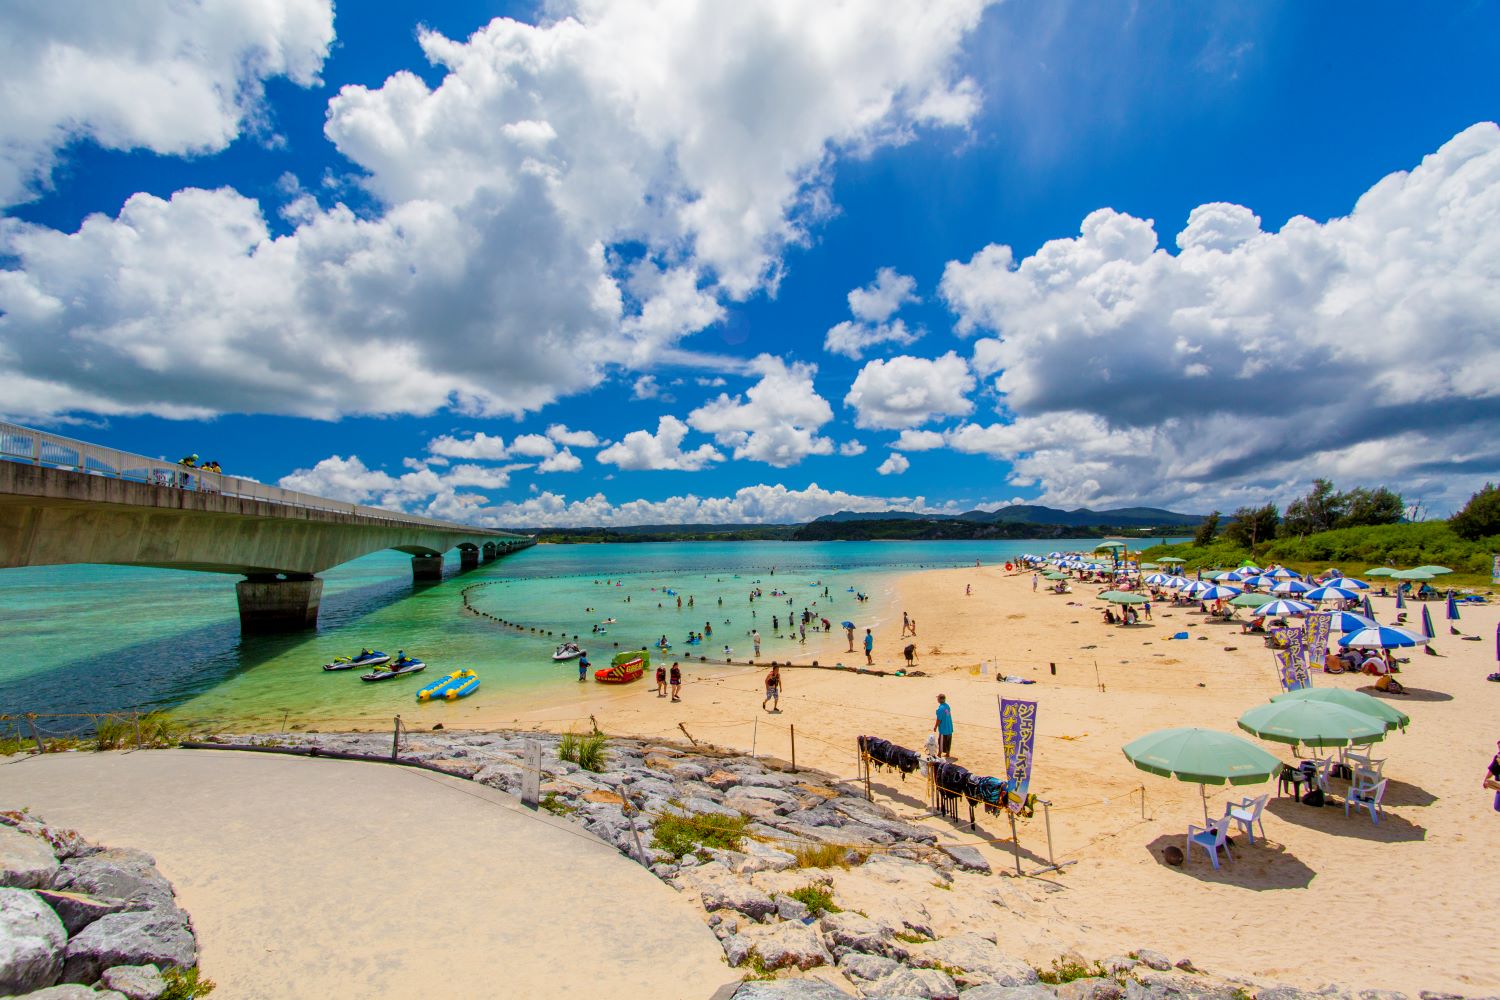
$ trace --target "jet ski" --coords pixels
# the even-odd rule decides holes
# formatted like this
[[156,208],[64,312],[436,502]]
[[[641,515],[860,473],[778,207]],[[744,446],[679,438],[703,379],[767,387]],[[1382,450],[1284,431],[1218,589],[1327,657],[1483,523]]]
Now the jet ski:
[[388,663],[391,659],[390,655],[379,651],[364,649],[356,656],[338,656],[331,662],[322,666],[325,671],[337,671],[351,669],[359,667],[373,667]]
[[361,680],[368,682],[386,681],[402,675],[419,672],[425,669],[426,665],[424,661],[404,657],[393,661],[386,670],[378,670],[361,675]]
[[577,644],[570,642],[566,642],[557,646],[552,658],[554,662],[564,662],[576,659],[582,656],[586,655],[586,650],[581,649]]

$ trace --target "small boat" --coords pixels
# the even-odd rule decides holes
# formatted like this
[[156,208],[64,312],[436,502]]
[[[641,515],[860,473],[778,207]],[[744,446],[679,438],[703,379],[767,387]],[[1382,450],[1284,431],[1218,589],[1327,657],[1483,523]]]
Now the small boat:
[[566,642],[557,646],[552,658],[554,662],[563,662],[579,658],[586,655],[586,650],[581,649],[577,644],[570,642]]
[[610,666],[596,671],[594,677],[597,682],[608,684],[624,684],[638,680],[644,675],[650,664],[649,653],[643,649],[638,651],[617,653],[612,659]]
[[366,649],[356,656],[340,656],[323,666],[324,671],[337,671],[351,669],[359,667],[370,667],[382,665],[390,661],[391,656],[380,651]]
[[426,666],[425,662],[417,659],[393,660],[388,669],[375,671],[361,675],[361,680],[368,682],[386,681],[402,675],[414,673],[424,670]]
[[439,699],[453,701],[471,694],[479,687],[479,679],[473,670],[459,670],[442,679],[419,690],[416,695],[417,701],[423,703]]

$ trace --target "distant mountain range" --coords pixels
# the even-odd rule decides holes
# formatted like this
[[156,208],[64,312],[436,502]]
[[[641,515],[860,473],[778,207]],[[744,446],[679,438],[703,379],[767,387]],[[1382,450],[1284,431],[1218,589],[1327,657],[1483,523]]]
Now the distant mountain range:
[[1039,505],[1022,504],[1004,507],[994,511],[975,510],[955,515],[928,514],[905,511],[865,512],[842,511],[817,518],[813,523],[889,520],[921,520],[926,521],[955,520],[982,523],[1021,523],[1068,527],[1103,526],[1126,528],[1196,527],[1205,515],[1180,513],[1152,507],[1130,507],[1095,511],[1085,507],[1070,511]]

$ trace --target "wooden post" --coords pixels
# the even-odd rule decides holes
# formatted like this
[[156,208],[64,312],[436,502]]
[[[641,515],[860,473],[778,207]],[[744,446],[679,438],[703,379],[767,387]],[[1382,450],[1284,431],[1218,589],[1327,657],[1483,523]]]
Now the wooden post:
[[594,715],[592,713],[589,717],[594,735],[600,735],[602,732]]
[[38,754],[44,754],[45,750],[35,722],[36,717],[36,713],[27,713],[26,717],[34,740],[36,744]]
[[684,734],[695,748],[698,746],[698,743],[685,728],[685,724],[679,722],[678,727]]
[[534,809],[538,807],[540,798],[541,746],[540,741],[528,740],[523,744],[524,762],[522,770],[520,798],[523,805]]
[[644,866],[649,867],[649,858],[643,847],[635,820],[635,814],[636,810],[627,798],[623,810],[629,824],[635,848],[636,859]]
[[758,717],[753,721],[752,738],[752,746],[751,755],[753,759],[756,755],[756,749],[758,733]]
[[795,726],[793,723],[790,727],[791,749],[791,772],[797,774],[795,737]]
[[391,753],[391,759],[394,760],[398,759],[401,722],[400,715],[395,717],[393,724],[393,741]]

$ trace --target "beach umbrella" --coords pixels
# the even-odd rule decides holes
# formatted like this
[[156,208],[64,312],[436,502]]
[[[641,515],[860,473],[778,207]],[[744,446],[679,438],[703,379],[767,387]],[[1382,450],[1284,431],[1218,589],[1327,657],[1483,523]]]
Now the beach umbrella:
[[1257,617],[1281,617],[1309,613],[1312,609],[1311,605],[1301,601],[1280,599],[1263,604],[1255,608],[1253,613]]
[[841,627],[846,628],[846,629],[855,627],[853,621],[845,621],[841,622]]
[[1243,593],[1229,600],[1229,603],[1233,606],[1240,607],[1255,608],[1265,603],[1265,599],[1264,595],[1248,593]]
[[1424,605],[1421,610],[1422,628],[1422,634],[1429,640],[1435,639],[1436,634],[1428,607]]
[[1248,559],[1241,562],[1238,566],[1238,568],[1245,569],[1249,569],[1260,573],[1261,568],[1252,560]]
[[1434,579],[1437,574],[1435,574],[1425,569],[1409,569],[1403,570],[1395,571],[1388,575],[1393,579],[1424,581]]
[[1362,612],[1365,617],[1374,619],[1374,614],[1369,596],[1367,594],[1364,598],[1363,603]]
[[1205,601],[1228,600],[1241,594],[1238,588],[1220,585],[1212,585],[1201,591],[1197,592],[1195,596]]
[[1242,570],[1231,570],[1220,575],[1220,580],[1236,582],[1245,582],[1254,577],[1255,574]]
[[1274,569],[1266,571],[1263,575],[1279,580],[1300,578],[1301,575],[1284,567],[1277,567]]
[[1347,589],[1341,586],[1331,584],[1307,590],[1303,596],[1305,600],[1313,601],[1336,600],[1348,600],[1358,598],[1358,593],[1352,589]]
[[1102,549],[1123,549],[1127,547],[1127,543],[1119,541],[1105,541],[1094,546],[1094,551],[1098,551]]
[[1109,590],[1098,595],[1099,599],[1118,604],[1142,604],[1147,602],[1150,598],[1138,593]]
[[1412,631],[1392,626],[1378,626],[1349,633],[1338,639],[1338,645],[1345,647],[1368,648],[1403,648],[1427,644],[1427,638]]
[[1067,579],[1067,573],[1052,570],[1043,574],[1044,578],[1051,580],[1063,580]]
[[1455,594],[1451,592],[1447,595],[1446,604],[1446,618],[1450,621],[1455,621],[1460,620],[1460,615]]
[[1163,564],[1181,565],[1187,561],[1183,558],[1170,556],[1161,558],[1157,561]]
[[1376,567],[1366,571],[1363,575],[1372,577],[1377,576],[1389,576],[1397,571],[1389,567]]
[[1197,596],[1206,591],[1213,589],[1213,585],[1196,580],[1192,581],[1188,581],[1180,589],[1186,594],[1193,596]]
[[1336,567],[1331,567],[1325,571],[1326,575],[1332,577],[1341,577],[1344,575],[1340,569]]
[[1387,703],[1362,692],[1341,688],[1304,688],[1296,691],[1286,692],[1272,696],[1272,702],[1295,701],[1307,701],[1332,703],[1372,717],[1383,722],[1387,730],[1403,728],[1410,724],[1410,717]]
[[1160,573],[1154,573],[1144,578],[1144,582],[1153,586],[1169,586],[1172,577],[1166,574]]
[[1271,588],[1270,592],[1277,595],[1296,594],[1303,594],[1312,589],[1305,583],[1298,579],[1279,579]]
[[1237,736],[1212,730],[1188,727],[1163,729],[1136,739],[1122,748],[1123,754],[1139,769],[1164,777],[1199,784],[1207,821],[1206,784],[1248,785],[1266,782],[1284,766],[1277,757]]
[[1384,721],[1331,702],[1301,700],[1271,701],[1250,709],[1238,718],[1240,728],[1261,738],[1276,742],[1314,747],[1343,746],[1353,743],[1365,743],[1384,739],[1387,727]]
[[1158,563],[1148,562],[1139,564],[1139,569],[1143,571],[1146,570],[1154,570],[1159,568]]
[[1403,594],[1403,589],[1398,587],[1396,592],[1395,605],[1397,609],[1404,609],[1406,605]]
[[1331,613],[1330,630],[1342,633],[1354,632],[1361,629],[1377,627],[1377,622],[1372,618],[1363,615],[1345,611],[1336,611]]
[[1369,589],[1369,584],[1361,580],[1345,576],[1338,576],[1335,581],[1331,581],[1333,585],[1346,589],[1365,590]]
[[1425,565],[1414,568],[1417,571],[1424,572],[1434,576],[1446,574],[1454,572],[1451,568],[1438,565]]

